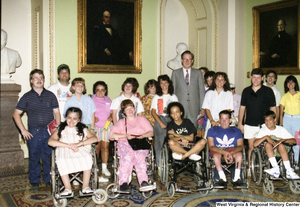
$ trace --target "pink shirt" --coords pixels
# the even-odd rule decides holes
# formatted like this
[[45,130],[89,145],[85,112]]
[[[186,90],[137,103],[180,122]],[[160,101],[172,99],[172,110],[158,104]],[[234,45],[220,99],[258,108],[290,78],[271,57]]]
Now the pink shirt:
[[[150,123],[145,117],[141,116],[137,116],[132,120],[127,120],[127,134],[142,134],[151,131],[153,131],[153,128]],[[112,128],[110,132],[110,136],[115,133],[122,134],[126,134],[126,132],[125,119],[120,119],[122,120],[117,121],[115,125]]]
[[93,100],[96,107],[95,117],[96,117],[100,120],[94,124],[98,128],[103,128],[106,122],[108,117],[110,116],[111,110],[110,108],[111,106],[112,101],[111,100],[109,97],[105,96],[102,98],[97,97],[94,93],[93,98]]

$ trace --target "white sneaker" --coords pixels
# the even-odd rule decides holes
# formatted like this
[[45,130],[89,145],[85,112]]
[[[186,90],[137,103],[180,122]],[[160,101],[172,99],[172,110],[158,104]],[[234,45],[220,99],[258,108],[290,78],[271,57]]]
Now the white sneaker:
[[73,180],[72,184],[76,186],[81,184],[77,181],[77,180]]
[[99,184],[100,183],[108,182],[110,180],[108,179],[103,177],[99,177],[98,180]]
[[103,169],[102,170],[102,174],[104,174],[106,176],[111,176],[111,174],[108,170],[107,168]]
[[280,169],[278,166],[277,168],[273,168],[264,170],[264,172],[265,172],[272,176],[273,177],[278,178],[280,175]]
[[199,155],[193,154],[189,156],[189,159],[196,161],[200,160],[201,158],[201,156]]
[[172,157],[176,160],[181,160],[182,159],[182,155],[180,155],[176,153],[172,153]]
[[294,171],[294,169],[290,168],[291,169],[286,169],[286,175],[287,179],[300,179],[300,178]]

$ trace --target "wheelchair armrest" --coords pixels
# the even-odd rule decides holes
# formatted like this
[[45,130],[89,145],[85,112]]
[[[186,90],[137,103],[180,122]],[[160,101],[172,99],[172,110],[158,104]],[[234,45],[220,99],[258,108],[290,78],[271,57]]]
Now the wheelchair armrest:
[[282,143],[286,146],[293,146],[297,144],[291,143],[284,143],[286,142]]

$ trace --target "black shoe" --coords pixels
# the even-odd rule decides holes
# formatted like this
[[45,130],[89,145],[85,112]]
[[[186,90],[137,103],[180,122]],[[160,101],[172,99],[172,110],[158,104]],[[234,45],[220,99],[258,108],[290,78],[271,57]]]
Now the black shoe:
[[148,185],[149,184],[145,181],[143,181],[141,185],[141,187],[147,187]]
[[237,181],[233,182],[232,182],[234,189],[247,188],[247,184],[243,182],[239,179]]
[[214,188],[227,188],[227,182],[226,182],[222,179],[220,179],[220,180],[216,182],[213,184]]
[[38,192],[39,190],[39,183],[31,183],[31,187],[30,191],[33,192]]
[[125,192],[129,191],[129,185],[127,183],[123,183],[120,187],[120,191]]

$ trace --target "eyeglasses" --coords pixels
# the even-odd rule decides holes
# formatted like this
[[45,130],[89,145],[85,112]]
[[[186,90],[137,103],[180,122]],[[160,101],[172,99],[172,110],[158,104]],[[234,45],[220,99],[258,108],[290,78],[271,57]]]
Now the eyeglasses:
[[40,80],[43,80],[44,78],[43,77],[39,77],[38,79],[38,77],[35,77],[31,79],[36,81]]

